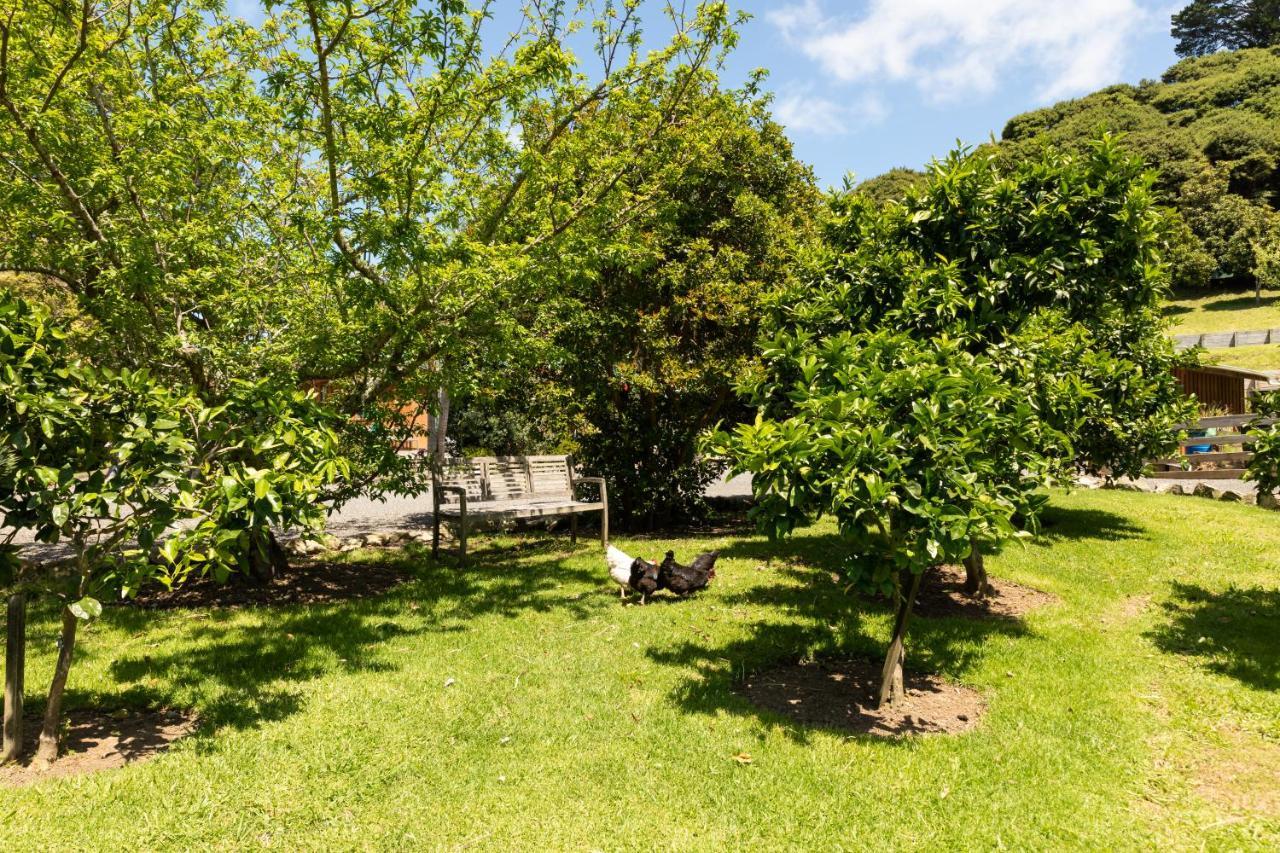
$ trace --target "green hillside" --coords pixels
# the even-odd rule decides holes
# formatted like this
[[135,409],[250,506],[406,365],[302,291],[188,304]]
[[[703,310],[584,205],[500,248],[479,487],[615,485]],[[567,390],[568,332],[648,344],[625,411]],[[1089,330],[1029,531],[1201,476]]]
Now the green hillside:
[[[1125,144],[1159,172],[1159,190],[1176,213],[1173,236],[1174,285],[1180,288],[1203,286],[1212,282],[1237,289],[1280,284],[1280,47],[1223,52],[1178,62],[1158,80],[1110,87],[1087,96],[1017,116],[1008,122],[997,145],[1001,153],[1015,158],[1027,156],[1046,143],[1068,150],[1084,147],[1101,130],[1126,133]],[[911,184],[909,170],[898,169],[862,184],[861,190],[881,198],[900,195]]]

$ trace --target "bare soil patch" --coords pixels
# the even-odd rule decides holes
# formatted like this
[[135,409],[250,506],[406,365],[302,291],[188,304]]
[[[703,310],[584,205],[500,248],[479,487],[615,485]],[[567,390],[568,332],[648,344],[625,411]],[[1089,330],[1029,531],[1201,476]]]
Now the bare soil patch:
[[40,727],[40,719],[33,715],[24,721],[25,743],[22,762],[0,767],[0,786],[18,787],[46,780],[86,774],[117,768],[152,758],[165,751],[174,742],[190,734],[197,724],[194,714],[176,710],[165,710],[150,712],[109,712],[94,710],[75,710],[67,713],[62,755],[48,769],[31,764]]
[[914,612],[917,616],[930,617],[998,618],[1016,619],[1031,611],[1055,602],[1056,596],[1009,581],[990,579],[991,591],[983,598],[970,597],[964,590],[965,572],[961,566],[941,566],[929,570],[922,581]]
[[389,566],[364,564],[356,565],[325,562],[296,562],[287,570],[268,583],[257,584],[239,576],[226,584],[219,584],[211,578],[195,579],[173,590],[151,588],[126,605],[147,609],[173,609],[223,607],[311,605],[345,601],[375,596],[386,592],[410,579],[405,573]]
[[891,708],[882,710],[876,707],[876,697],[879,690],[882,662],[865,659],[833,659],[777,666],[757,673],[738,686],[737,691],[759,708],[787,717],[803,725],[837,729],[857,734],[888,738],[925,734],[962,732],[974,727],[985,708],[985,702],[977,691],[949,682],[940,676],[907,672],[905,676],[906,696]]
[[1228,731],[1224,746],[1207,749],[1192,775],[1193,784],[1200,796],[1216,806],[1230,812],[1273,816],[1280,813],[1280,746],[1255,735]]

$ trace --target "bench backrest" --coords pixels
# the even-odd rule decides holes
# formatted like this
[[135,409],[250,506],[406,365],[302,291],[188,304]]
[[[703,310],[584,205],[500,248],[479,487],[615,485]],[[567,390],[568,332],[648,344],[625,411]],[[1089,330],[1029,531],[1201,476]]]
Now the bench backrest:
[[[439,484],[466,488],[468,501],[517,500],[538,496],[566,496],[572,493],[572,459],[566,455],[540,455],[532,456],[458,458],[447,460],[442,471],[434,480]],[[452,503],[458,500],[456,495],[446,493],[441,496],[442,503]]]

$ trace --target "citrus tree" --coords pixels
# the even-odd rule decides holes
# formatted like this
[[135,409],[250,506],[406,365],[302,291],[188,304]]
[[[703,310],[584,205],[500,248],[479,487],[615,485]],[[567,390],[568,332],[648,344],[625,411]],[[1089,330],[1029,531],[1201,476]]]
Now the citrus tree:
[[[20,581],[54,595],[61,603],[59,650],[36,757],[48,763],[57,756],[62,701],[81,623],[101,615],[103,598],[131,596],[147,583],[179,584],[194,572],[222,579],[261,552],[260,531],[287,524],[315,527],[323,520],[315,507],[321,491],[345,471],[323,411],[302,395],[271,405],[259,388],[248,389],[236,402],[210,408],[191,394],[175,393],[144,371],[99,369],[74,357],[67,345],[65,329],[31,304],[0,294],[0,432],[6,449],[0,469],[0,510],[5,528],[32,530],[38,543],[65,546],[69,556],[22,571]],[[3,555],[12,570],[17,556],[10,546]]]
[[[751,514],[771,537],[782,537],[822,516],[834,517],[847,550],[843,569],[850,585],[888,595],[898,606],[879,697],[882,706],[902,696],[906,630],[923,574],[931,567],[965,558],[975,542],[995,543],[1016,534],[1015,515],[1033,522],[1042,503],[1032,495],[1053,469],[1043,449],[1051,441],[1027,394],[1008,382],[998,364],[970,353],[955,339],[918,340],[897,332],[813,334],[787,329],[763,344],[764,378],[753,390],[764,405],[760,419],[712,438],[712,449],[733,459],[737,471],[751,471],[758,500]],[[766,403],[784,396],[787,404]]]

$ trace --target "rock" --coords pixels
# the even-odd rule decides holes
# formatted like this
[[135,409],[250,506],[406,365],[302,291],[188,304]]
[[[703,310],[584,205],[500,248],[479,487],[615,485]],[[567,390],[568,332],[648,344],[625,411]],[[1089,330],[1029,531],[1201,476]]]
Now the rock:
[[1223,490],[1220,494],[1218,500],[1225,502],[1241,502],[1241,496],[1239,493],[1229,490]]
[[1196,486],[1192,494],[1197,497],[1203,497],[1212,499],[1216,497],[1214,489],[1206,484],[1202,483]]
[[1277,509],[1280,505],[1275,495],[1266,493],[1258,493],[1256,501],[1258,506],[1269,509]]
[[1186,491],[1182,485],[1177,483],[1172,483],[1166,490],[1166,494],[1177,495],[1185,495]]

